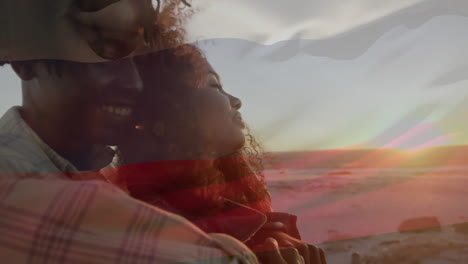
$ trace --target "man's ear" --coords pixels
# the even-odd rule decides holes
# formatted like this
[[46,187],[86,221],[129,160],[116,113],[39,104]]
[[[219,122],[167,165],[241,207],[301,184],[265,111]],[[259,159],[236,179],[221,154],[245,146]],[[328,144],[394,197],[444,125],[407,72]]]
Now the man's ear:
[[20,61],[16,62],[11,62],[11,66],[16,73],[23,81],[27,81],[33,79],[35,76],[34,67],[34,63],[32,62],[23,61]]

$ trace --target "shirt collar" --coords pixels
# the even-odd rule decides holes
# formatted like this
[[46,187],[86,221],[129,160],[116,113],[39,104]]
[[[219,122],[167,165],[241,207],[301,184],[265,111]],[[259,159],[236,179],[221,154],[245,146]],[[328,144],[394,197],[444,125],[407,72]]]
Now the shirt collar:
[[[75,166],[56,152],[41,139],[29,126],[23,119],[20,114],[20,106],[16,106],[9,109],[5,114],[0,121],[0,127],[2,127],[2,131],[7,133],[24,137],[31,141],[43,151],[51,162],[62,172],[69,174],[75,174],[80,172]],[[96,171],[101,169],[110,164],[116,152],[108,146],[100,145],[96,145],[93,150],[90,156],[91,166],[92,166],[91,170]],[[84,175],[79,177],[90,177],[85,175],[87,174],[79,173]]]

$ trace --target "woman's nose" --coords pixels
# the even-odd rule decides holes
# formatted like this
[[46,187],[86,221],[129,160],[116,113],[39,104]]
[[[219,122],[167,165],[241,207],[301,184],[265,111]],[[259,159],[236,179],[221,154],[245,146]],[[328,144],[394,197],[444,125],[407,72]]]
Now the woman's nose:
[[113,67],[108,68],[114,76],[116,76],[115,80],[120,88],[130,93],[134,94],[138,94],[142,92],[144,88],[142,80],[138,70],[133,59],[131,58],[121,60],[109,62],[116,65]]
[[231,106],[232,107],[237,110],[239,110],[242,106],[242,101],[238,98],[234,96],[230,95],[229,94]]
[[129,68],[131,79],[130,85],[132,86],[132,90],[133,90],[138,93],[141,93],[144,89],[143,82],[141,78],[141,76],[133,59],[132,58],[131,63]]
[[151,1],[117,0],[76,0],[76,4],[78,9],[72,16],[76,21],[78,29],[89,46],[96,54],[105,59],[113,60],[127,56],[139,48],[147,46],[143,40],[145,29],[147,34],[151,34],[151,28],[148,28],[155,19],[156,14]]

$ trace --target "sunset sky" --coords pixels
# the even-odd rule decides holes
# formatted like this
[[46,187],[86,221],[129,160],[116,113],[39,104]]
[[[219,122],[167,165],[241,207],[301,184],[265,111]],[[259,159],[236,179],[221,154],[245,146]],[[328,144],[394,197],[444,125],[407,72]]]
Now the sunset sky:
[[[273,151],[348,148],[389,147],[413,149],[436,145],[468,144],[468,88],[468,33],[468,4],[463,0],[397,0],[393,1],[373,0],[289,0],[193,0],[197,12],[188,25],[189,39],[198,43],[222,78],[225,89],[243,100],[243,115],[256,135],[262,140],[267,149]],[[20,83],[10,69],[6,67],[0,71],[3,89],[0,99],[0,112],[4,112],[9,106],[20,103]]]

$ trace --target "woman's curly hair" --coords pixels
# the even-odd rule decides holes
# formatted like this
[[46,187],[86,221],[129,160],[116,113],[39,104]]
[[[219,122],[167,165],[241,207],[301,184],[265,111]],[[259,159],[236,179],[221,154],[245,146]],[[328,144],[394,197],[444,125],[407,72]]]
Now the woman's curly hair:
[[147,42],[149,42],[150,46],[157,47],[157,50],[174,48],[184,44],[186,35],[185,26],[189,18],[194,14],[195,10],[192,8],[186,8],[192,6],[185,0],[157,0],[157,9],[156,11],[157,15],[153,25],[146,28],[145,37]]
[[[146,88],[141,103],[136,112],[139,119],[157,119],[163,116],[174,118],[183,118],[183,113],[177,113],[177,107],[167,103],[176,101],[177,95],[200,86],[207,81],[207,76],[204,70],[206,59],[202,52],[195,46],[185,44],[185,24],[195,11],[186,7],[191,5],[184,0],[168,0],[158,3],[158,15],[151,35],[154,36],[151,40],[155,46],[160,47],[160,51],[135,58]],[[213,196],[214,188],[204,188],[208,186],[225,186],[229,182],[229,188],[223,188],[222,195],[227,198],[263,211],[271,211],[271,199],[264,180],[262,156],[263,152],[262,148],[247,128],[245,145],[230,156],[217,159],[210,170],[202,169],[192,163],[183,165],[189,168],[189,177],[184,178],[184,184],[193,189],[200,190],[196,195],[207,196]],[[151,179],[152,175],[135,171],[135,166],[128,170],[129,166],[125,166],[129,176],[128,185],[132,195],[142,198],[143,194],[139,193],[139,186],[157,181],[157,179]],[[135,155],[135,153],[125,153],[121,148],[118,152],[120,165],[128,165],[128,155]],[[159,192],[164,193],[181,187],[180,181],[175,181],[174,185],[169,185],[164,188],[157,188]],[[185,208],[184,216],[194,219],[203,216],[197,215],[196,209],[188,212],[190,208]],[[154,116],[154,105],[165,106],[158,109],[159,117]],[[161,155],[158,160],[165,160],[164,154],[161,147]],[[184,125],[189,126],[197,124],[190,124],[190,120],[185,120]],[[206,206],[203,215],[209,214],[210,209]],[[192,142],[179,142],[179,144],[189,144]],[[217,205],[213,205],[214,210],[219,209]],[[162,146],[168,142],[161,142]],[[132,144],[131,140],[126,143]],[[138,136],[133,139],[138,140]],[[136,175],[140,179],[135,179]]]
[[[181,46],[138,57],[135,61],[146,88],[135,113],[139,122],[146,124],[166,119],[171,124],[178,123],[182,124],[181,130],[189,128],[193,128],[198,125],[195,121],[186,119],[186,112],[181,111],[180,105],[184,104],[185,109],[190,109],[190,101],[181,100],[181,95],[195,89],[207,81],[206,59],[202,52],[195,46],[186,44]],[[263,151],[260,145],[247,128],[245,132],[245,145],[228,156],[216,159],[213,168],[200,170],[191,165],[192,171],[184,170],[186,182],[174,181],[178,183],[158,189],[158,193],[166,193],[167,189],[184,187],[200,190],[197,194],[203,197],[213,197],[214,191],[226,198],[264,212],[271,211],[271,198],[264,181],[262,155]],[[158,179],[151,179],[152,175],[147,175],[148,179],[142,179],[141,171],[137,174],[134,170],[129,177],[128,184],[131,194],[137,197],[142,193],[139,189],[148,187],[141,184],[150,184]],[[189,219],[193,220],[211,214],[209,206],[204,206],[204,212],[195,209],[185,208],[179,212]],[[131,151],[126,148],[121,148],[119,156],[120,165],[128,165],[129,161],[128,156],[132,155],[133,162],[138,150]],[[164,146],[169,144],[166,139],[160,138],[160,156],[154,159],[159,160],[165,160]],[[179,147],[192,144],[196,136],[178,140]],[[136,145],[131,140],[142,140],[137,136],[127,142],[127,146]],[[219,210],[220,204],[213,204],[212,211]],[[197,160],[196,155],[192,159]],[[194,161],[203,163],[203,161]]]

